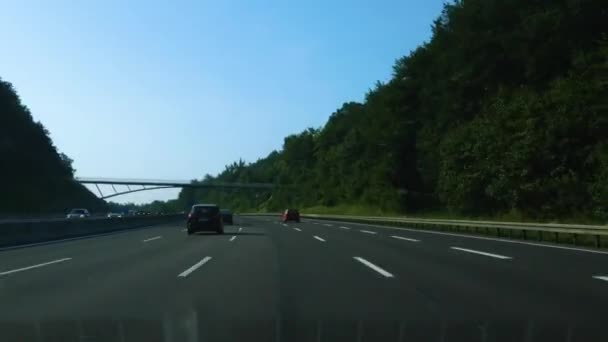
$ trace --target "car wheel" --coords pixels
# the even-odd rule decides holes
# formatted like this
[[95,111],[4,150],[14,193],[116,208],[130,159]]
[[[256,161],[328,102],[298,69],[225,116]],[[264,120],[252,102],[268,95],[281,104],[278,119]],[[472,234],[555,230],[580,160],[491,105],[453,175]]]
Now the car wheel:
[[191,223],[188,223],[187,226],[187,234],[190,235],[194,233],[194,230]]
[[217,234],[221,234],[219,235],[224,234],[224,230],[222,229],[218,230],[217,229]]

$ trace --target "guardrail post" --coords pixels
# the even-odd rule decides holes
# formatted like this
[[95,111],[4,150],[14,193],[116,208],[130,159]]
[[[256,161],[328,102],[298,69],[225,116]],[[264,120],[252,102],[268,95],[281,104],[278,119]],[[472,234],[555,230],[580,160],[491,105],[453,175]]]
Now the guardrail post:
[[538,234],[538,241],[542,241],[543,239],[543,232],[539,230],[538,232],[537,230]]
[[524,229],[522,229],[522,235],[524,240],[526,240],[527,239],[526,234],[526,230]]
[[572,239],[573,245],[577,245],[577,234],[575,233],[573,233]]
[[600,235],[596,235],[595,238],[595,247],[600,248],[601,246],[601,237]]
[[559,232],[555,232],[554,234],[555,238],[555,242],[558,243],[559,241]]
[[501,237],[500,228],[498,227],[496,228],[497,232],[497,237]]

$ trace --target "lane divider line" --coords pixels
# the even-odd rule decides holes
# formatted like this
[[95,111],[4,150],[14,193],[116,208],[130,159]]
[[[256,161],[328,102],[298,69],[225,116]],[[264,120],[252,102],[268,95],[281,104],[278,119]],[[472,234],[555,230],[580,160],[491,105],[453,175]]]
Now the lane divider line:
[[284,227],[288,227],[288,225],[286,224],[282,224]]
[[360,232],[368,234],[377,234],[377,232],[366,230],[359,230]]
[[244,229],[242,227],[239,227],[238,231],[240,232]]
[[364,265],[370,268],[383,276],[388,278],[392,278],[395,276],[394,275],[378,266],[360,257],[354,257],[352,258],[358,261]]
[[420,240],[409,238],[404,237],[400,236],[390,236],[393,238],[407,241],[414,242],[419,242]]
[[206,263],[212,259],[212,257],[208,256],[206,256],[200,261],[184,271],[177,276],[180,277],[186,277],[197,269],[202,266]]
[[300,232],[303,231],[299,228],[292,228],[295,230]]
[[593,278],[600,280],[607,281],[608,283],[608,276],[593,276]]
[[64,258],[51,261],[26,267],[21,268],[2,272],[0,272],[0,276],[2,276],[27,270],[33,269],[46,266],[53,264],[64,262],[73,259],[68,257],[69,258]]
[[162,238],[162,236],[156,236],[154,237],[142,240],[142,242],[148,242]]
[[331,224],[324,224],[324,226],[330,227],[334,225]]
[[313,235],[314,238],[322,242],[326,242],[326,240],[320,237],[315,235],[314,237]]
[[[484,240],[504,243],[525,245],[566,250],[580,252],[608,255],[608,251],[593,249],[588,249],[581,247],[570,247],[548,243],[538,243],[520,240],[513,240],[502,238],[495,238],[489,237],[446,232],[426,230],[407,228],[366,223],[350,222],[350,224],[366,227],[371,227],[383,229],[389,229],[393,230],[406,231],[418,234],[429,234],[459,237],[470,239]],[[333,222],[339,223],[342,221],[334,221]]]
[[186,232],[188,230],[186,229],[181,229],[182,232]]
[[350,230],[351,228],[343,226],[338,227],[341,229]]
[[233,236],[228,240],[231,242],[233,242],[236,238],[238,236]]
[[512,259],[512,257],[495,254],[479,251],[464,248],[454,247],[449,247],[452,249],[470,253],[477,254],[500,259]]

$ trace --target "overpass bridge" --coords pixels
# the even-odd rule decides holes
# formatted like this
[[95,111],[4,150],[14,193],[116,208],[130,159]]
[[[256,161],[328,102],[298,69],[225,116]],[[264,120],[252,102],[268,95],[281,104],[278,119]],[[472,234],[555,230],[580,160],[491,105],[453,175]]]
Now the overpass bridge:
[[[101,199],[105,199],[136,192],[172,188],[214,188],[237,189],[272,189],[276,185],[269,183],[237,183],[215,182],[203,182],[179,180],[136,179],[107,178],[91,177],[76,177],[75,180],[82,184],[94,185],[99,193]],[[104,194],[98,185],[110,185],[113,192]],[[124,187],[118,189],[117,186]]]

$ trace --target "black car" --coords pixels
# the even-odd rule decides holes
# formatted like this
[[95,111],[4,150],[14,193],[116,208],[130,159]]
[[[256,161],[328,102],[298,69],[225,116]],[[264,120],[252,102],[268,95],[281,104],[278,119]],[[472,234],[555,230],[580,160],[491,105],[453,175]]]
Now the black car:
[[233,213],[228,209],[221,209],[220,211],[222,218],[222,219],[225,224],[229,224],[232,225],[233,223]]
[[187,230],[188,234],[200,231],[214,231],[220,234],[224,234],[224,227],[222,218],[219,207],[214,204],[197,204],[192,207],[187,219]]

